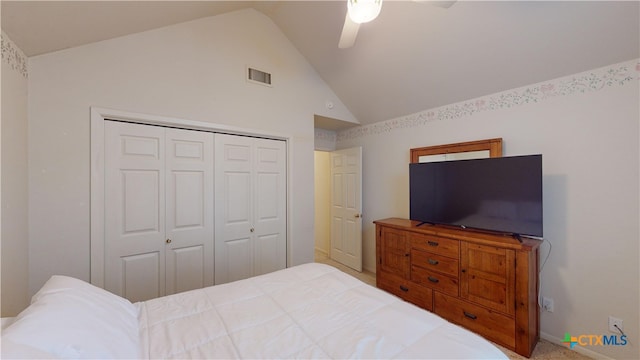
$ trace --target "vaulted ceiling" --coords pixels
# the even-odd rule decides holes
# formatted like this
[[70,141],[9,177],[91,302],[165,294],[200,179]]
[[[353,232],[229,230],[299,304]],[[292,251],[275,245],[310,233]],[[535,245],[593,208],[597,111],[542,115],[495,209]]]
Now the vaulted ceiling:
[[346,1],[19,1],[3,1],[1,3],[2,29],[28,56],[32,56],[207,16],[252,7],[270,17],[311,64],[362,124],[377,122],[493,93],[584,71],[640,57],[640,1],[495,1],[459,1],[447,10],[433,5],[426,1],[384,1],[380,16],[372,22],[361,25],[354,47],[340,50],[337,46],[346,12]]

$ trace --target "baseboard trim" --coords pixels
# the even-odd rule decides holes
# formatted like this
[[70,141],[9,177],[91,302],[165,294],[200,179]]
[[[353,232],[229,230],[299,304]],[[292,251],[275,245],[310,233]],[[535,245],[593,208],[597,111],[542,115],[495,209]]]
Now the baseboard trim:
[[[585,348],[578,345],[576,345],[572,350],[583,355],[596,359],[612,360],[614,359],[602,354]],[[565,347],[568,345],[562,341],[564,340],[544,332],[540,332],[540,337],[545,340],[557,345]]]

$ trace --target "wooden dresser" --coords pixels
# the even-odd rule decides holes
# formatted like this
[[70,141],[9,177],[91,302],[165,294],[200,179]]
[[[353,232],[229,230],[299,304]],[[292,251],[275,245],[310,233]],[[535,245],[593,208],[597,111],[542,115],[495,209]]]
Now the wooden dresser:
[[530,356],[539,338],[539,309],[537,305],[538,287],[539,241],[524,238],[522,243],[509,236],[425,224],[418,227],[419,222],[397,218],[390,218],[376,221],[376,252],[377,264],[376,279],[378,287],[467,328],[493,341],[526,357]]

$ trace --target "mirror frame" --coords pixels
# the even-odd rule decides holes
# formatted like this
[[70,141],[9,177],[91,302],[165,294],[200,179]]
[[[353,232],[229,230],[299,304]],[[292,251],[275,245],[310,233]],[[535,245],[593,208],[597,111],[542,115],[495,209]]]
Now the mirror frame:
[[502,157],[502,138],[495,138],[491,139],[473,141],[439,145],[424,147],[410,149],[410,163],[419,163],[419,156],[453,153],[476,151],[489,150],[490,157]]

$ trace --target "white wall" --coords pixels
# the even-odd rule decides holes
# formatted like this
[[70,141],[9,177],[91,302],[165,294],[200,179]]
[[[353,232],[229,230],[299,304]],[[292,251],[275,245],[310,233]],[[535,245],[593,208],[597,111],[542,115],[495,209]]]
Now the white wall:
[[27,76],[27,60],[22,51],[2,32],[1,107],[1,187],[1,260],[1,313],[3,317],[15,315],[28,305],[28,216],[27,207],[28,203],[27,132]]
[[[31,58],[29,80],[29,208],[30,246],[29,287],[33,294],[52,274],[65,274],[89,281],[89,210],[90,158],[89,107],[96,106],[131,112],[213,123],[291,136],[290,248],[291,265],[313,261],[314,238],[313,187],[314,114],[356,122],[353,116],[269,18],[254,10],[249,9],[194,21]],[[252,84],[245,81],[246,65],[272,73],[273,87]],[[331,100],[335,105],[330,114],[324,105]]]
[[[409,217],[408,176],[409,148],[499,137],[503,138],[504,156],[543,153],[544,237],[553,244],[553,250],[541,275],[542,283],[541,294],[555,299],[555,312],[541,314],[541,330],[544,337],[560,342],[567,331],[574,336],[583,334],[610,335],[607,322],[609,314],[622,319],[629,342],[627,346],[589,346],[581,349],[619,358],[640,358],[639,330],[639,240],[639,142],[640,96],[638,83],[640,64],[635,60],[601,69],[422,112],[405,117],[339,132],[337,148],[363,146],[363,214],[364,267],[369,270],[375,270],[375,236],[372,221],[387,217]],[[550,246],[543,244],[541,256],[547,254]]]

